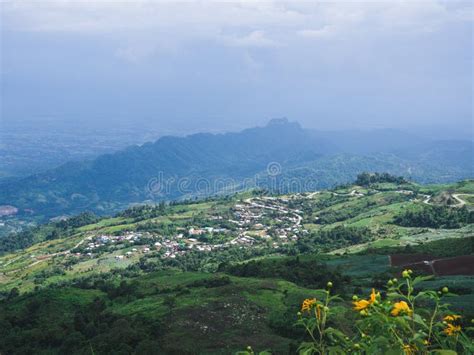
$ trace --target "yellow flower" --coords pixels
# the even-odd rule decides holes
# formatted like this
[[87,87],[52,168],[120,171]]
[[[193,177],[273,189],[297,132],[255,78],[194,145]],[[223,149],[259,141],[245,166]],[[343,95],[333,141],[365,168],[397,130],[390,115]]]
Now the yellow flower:
[[377,297],[380,297],[380,292],[376,293],[375,294],[375,289],[372,289],[372,291],[370,297],[370,303],[373,304],[376,300]]
[[445,316],[443,320],[447,322],[453,322],[461,318],[461,316],[457,315],[449,315]]
[[321,308],[319,304],[317,304],[316,307],[316,316],[318,320],[321,320]]
[[371,303],[369,301],[365,300],[361,300],[359,301],[355,301],[353,302],[354,306],[354,310],[358,311],[363,310],[367,308],[368,308]]
[[416,354],[416,349],[418,349],[414,346],[408,344],[403,346],[404,355],[412,355]]
[[316,298],[312,298],[314,299],[305,299],[302,304],[301,308],[301,312],[303,312],[308,311],[308,313],[317,301]]
[[376,298],[380,297],[380,292],[375,293],[375,289],[372,289],[371,295],[369,300],[361,300],[357,301],[357,300],[353,302],[354,306],[354,310],[359,311],[363,310],[367,308],[376,301]]
[[459,325],[447,324],[447,326],[444,330],[444,333],[449,336],[452,336],[461,331],[461,326]]
[[412,312],[412,311],[409,306],[405,301],[399,301],[401,302],[397,302],[394,304],[394,308],[392,309],[391,314],[393,316],[397,316],[401,313],[411,314]]

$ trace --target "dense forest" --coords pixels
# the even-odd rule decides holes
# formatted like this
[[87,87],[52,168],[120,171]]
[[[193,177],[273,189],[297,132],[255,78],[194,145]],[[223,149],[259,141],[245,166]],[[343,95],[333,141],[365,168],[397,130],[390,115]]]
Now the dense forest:
[[396,176],[386,173],[377,173],[379,172],[371,173],[365,172],[358,175],[354,184],[362,186],[368,186],[375,183],[388,183],[403,184],[409,182],[405,178],[400,176]]
[[421,208],[417,207],[408,209],[395,217],[393,222],[399,225],[407,227],[445,228],[450,229],[459,228],[468,224],[474,223],[474,211],[469,211],[466,207],[458,208],[452,208],[444,206],[434,206],[426,205]]

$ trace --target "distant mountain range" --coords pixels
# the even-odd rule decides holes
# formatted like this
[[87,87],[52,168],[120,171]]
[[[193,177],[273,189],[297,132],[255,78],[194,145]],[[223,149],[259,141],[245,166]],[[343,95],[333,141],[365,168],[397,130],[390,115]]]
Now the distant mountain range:
[[131,147],[113,154],[107,154],[90,161],[72,162],[51,170],[24,178],[11,180],[0,185],[0,205],[12,205],[23,211],[29,208],[33,213],[48,217],[79,212],[88,209],[100,214],[110,213],[134,203],[167,200],[229,192],[257,185],[265,188],[313,190],[351,181],[362,171],[378,171],[401,175],[419,182],[448,182],[474,177],[473,141],[432,141],[399,131],[393,130],[323,132],[304,129],[297,123],[281,119],[271,120],[267,126],[247,129],[237,133],[213,134],[196,134],[185,137],[163,137],[155,142]]

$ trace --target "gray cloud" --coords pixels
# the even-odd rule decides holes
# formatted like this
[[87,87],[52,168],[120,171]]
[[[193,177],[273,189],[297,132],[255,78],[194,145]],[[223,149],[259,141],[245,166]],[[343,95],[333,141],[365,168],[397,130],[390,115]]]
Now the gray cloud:
[[232,125],[238,118],[240,127],[260,123],[271,117],[287,116],[309,126],[323,127],[374,126],[445,123],[449,120],[466,123],[472,118],[472,4],[467,2],[424,0],[414,2],[400,1],[331,1],[235,1],[75,1],[12,1],[3,3],[1,16],[3,35],[2,69],[4,117],[28,117],[33,115],[131,117],[153,117],[173,124],[200,117],[210,124]]

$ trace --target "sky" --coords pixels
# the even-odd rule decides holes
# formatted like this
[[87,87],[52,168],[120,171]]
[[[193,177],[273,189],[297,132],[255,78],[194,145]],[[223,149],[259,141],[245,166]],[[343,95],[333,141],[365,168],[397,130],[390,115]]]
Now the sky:
[[1,123],[54,121],[69,126],[107,127],[124,124],[147,125],[179,131],[205,131],[234,130],[262,124],[273,118],[286,117],[310,128],[325,129],[420,128],[433,129],[446,127],[472,137],[473,84],[473,5],[469,2],[424,0],[420,1],[361,2],[279,1],[103,1],[5,1],[1,3]]

